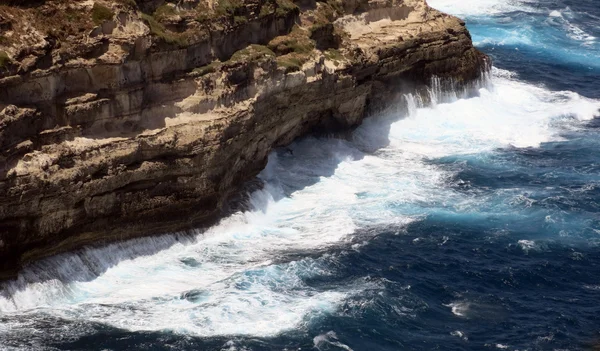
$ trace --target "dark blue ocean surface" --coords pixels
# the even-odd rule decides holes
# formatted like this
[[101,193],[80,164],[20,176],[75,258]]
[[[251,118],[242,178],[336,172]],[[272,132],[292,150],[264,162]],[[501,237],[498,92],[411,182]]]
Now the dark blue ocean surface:
[[424,108],[414,96],[405,96],[409,110],[406,116],[384,116],[365,121],[350,140],[308,138],[272,154],[267,167],[260,176],[266,187],[249,195],[250,210],[234,214],[205,232],[140,239],[47,259],[26,269],[17,281],[4,285],[0,298],[0,349],[34,350],[585,350],[600,345],[600,85],[600,3],[596,1],[471,1],[429,0],[430,5],[465,18],[478,47],[495,58],[490,82],[475,96],[454,99],[433,95],[436,105]]

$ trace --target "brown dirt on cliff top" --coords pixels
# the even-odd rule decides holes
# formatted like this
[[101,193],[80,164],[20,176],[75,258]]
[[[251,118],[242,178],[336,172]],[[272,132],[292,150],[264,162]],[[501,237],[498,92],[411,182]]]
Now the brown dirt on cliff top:
[[6,24],[6,28],[2,28],[2,37],[9,43],[13,43],[19,40],[22,36],[27,34],[27,30],[33,27],[42,33],[56,38],[62,40],[66,39],[69,35],[77,35],[90,29],[94,26],[91,10],[83,7],[79,4],[64,0],[56,0],[54,1],[48,1],[42,5],[29,8],[23,8],[4,5],[0,5],[0,15]]
[[[346,50],[349,37],[356,37],[354,26],[341,24],[335,21],[344,15],[362,13],[368,9],[422,1],[418,0],[327,0],[316,2],[309,0],[169,0],[162,1],[131,0],[14,0],[10,2],[20,6],[0,5],[0,49],[7,57],[0,68],[0,77],[31,71],[38,68],[47,69],[52,66],[96,60],[113,63],[128,59],[136,38],[151,33],[150,51],[159,51],[185,47],[204,40],[214,31],[230,32],[253,21],[265,22],[265,17],[288,17],[293,14],[298,15],[297,25],[286,35],[272,39],[267,45],[279,57],[278,62],[287,69],[296,70],[318,49],[323,52],[329,49]],[[136,23],[136,27],[132,29],[129,23]],[[118,27],[114,35],[111,28]],[[362,22],[358,27],[366,27]]]

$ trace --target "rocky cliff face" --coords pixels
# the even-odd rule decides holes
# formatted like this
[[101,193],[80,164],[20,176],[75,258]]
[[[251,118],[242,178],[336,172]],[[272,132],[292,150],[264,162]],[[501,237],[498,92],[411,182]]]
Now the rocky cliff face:
[[277,0],[231,0],[197,1],[122,0],[116,1],[17,0],[0,7],[0,224],[0,276],[9,277],[28,261],[90,244],[185,229],[207,222],[220,214],[229,196],[264,167],[270,151],[312,131],[337,130],[357,126],[365,116],[393,101],[400,93],[424,88],[432,76],[451,78],[459,84],[477,79],[488,63],[486,57],[473,48],[469,34],[460,20],[429,8],[424,0],[330,0],[326,2]]

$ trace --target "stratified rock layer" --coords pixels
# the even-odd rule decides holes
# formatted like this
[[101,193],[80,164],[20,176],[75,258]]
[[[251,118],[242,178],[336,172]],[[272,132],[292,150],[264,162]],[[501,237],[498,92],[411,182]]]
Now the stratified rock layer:
[[[61,51],[51,39],[32,31],[25,44],[14,43],[4,51],[9,54],[9,63],[4,65],[0,82],[0,206],[0,275],[10,278],[25,262],[90,244],[187,229],[218,217],[231,194],[264,168],[270,151],[310,132],[346,129],[359,125],[366,115],[396,101],[400,94],[424,88],[433,76],[451,79],[458,84],[476,80],[487,65],[487,58],[474,48],[463,22],[428,7],[423,0],[399,1],[322,3],[306,2],[298,4],[304,9],[274,2],[273,14],[259,8],[247,11],[249,17],[229,25],[186,28],[186,41],[174,43],[173,37],[159,38],[152,30],[152,22],[135,9],[102,1],[113,15],[70,46],[77,54]],[[169,13],[181,22],[186,10],[172,6]],[[141,10],[154,5],[138,0]],[[17,16],[20,11],[1,13],[4,17]],[[186,1],[191,8],[202,4]]]

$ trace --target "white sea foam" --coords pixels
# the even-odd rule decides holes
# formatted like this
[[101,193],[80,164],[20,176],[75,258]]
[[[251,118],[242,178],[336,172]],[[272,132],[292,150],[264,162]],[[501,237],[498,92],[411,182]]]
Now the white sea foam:
[[455,302],[448,304],[444,305],[447,307],[450,307],[453,314],[460,317],[466,317],[469,310],[470,304],[467,302],[462,301],[460,302]]
[[503,71],[496,77],[494,90],[481,89],[479,97],[443,104],[430,108],[422,108],[409,117],[393,124],[390,132],[391,146],[397,149],[428,157],[440,157],[450,155],[474,153],[489,151],[499,147],[513,146],[518,147],[538,147],[541,143],[560,140],[561,124],[590,120],[598,113],[599,103],[595,100],[587,99],[570,92],[554,92],[506,78]]
[[536,244],[535,241],[529,240],[519,240],[517,244],[521,247],[523,251],[528,252],[533,249],[536,248]]
[[[591,119],[598,111],[599,103],[570,92],[553,92],[517,81],[508,71],[494,70],[494,87],[481,88],[478,97],[447,102],[435,95],[436,106],[423,108],[418,97],[406,96],[411,115],[389,125],[386,119],[371,119],[356,131],[352,142],[333,139],[307,139],[292,145],[293,155],[287,153],[273,154],[261,176],[267,186],[251,195],[251,210],[234,214],[207,231],[192,237],[173,235],[135,240],[47,260],[24,271],[18,281],[5,286],[0,299],[0,311],[15,318],[9,328],[0,328],[0,335],[33,327],[27,323],[27,315],[43,313],[72,321],[96,321],[128,330],[165,330],[205,336],[242,334],[246,335],[271,336],[293,328],[302,328],[325,315],[335,313],[343,302],[370,287],[364,280],[324,291],[314,289],[304,283],[305,278],[330,276],[339,256],[324,253],[330,248],[340,246],[359,249],[370,237],[356,237],[360,229],[378,226],[400,228],[427,215],[433,205],[461,212],[478,211],[478,204],[487,200],[468,197],[449,188],[453,173],[430,163],[430,159],[453,155],[490,152],[500,147],[535,147],[544,142],[558,140],[564,127],[576,128],[579,122]],[[458,317],[468,312],[468,303],[449,304]],[[322,252],[299,260],[296,252]]]
[[554,11],[551,11],[549,15],[550,17],[561,18],[563,17],[561,12],[556,10],[552,10]]
[[468,338],[462,331],[458,330],[457,330],[450,333],[453,336],[455,336],[460,338],[465,341],[468,341]]
[[515,0],[465,0],[461,1],[447,0],[428,0],[427,3],[432,7],[444,12],[459,16],[468,16],[491,15],[505,13],[521,9],[530,7],[526,2]]
[[572,12],[568,7],[562,11],[564,12],[554,10],[549,13],[550,23],[555,23],[563,27],[568,36],[572,39],[589,43],[595,41],[596,37],[587,33],[577,25],[573,24],[573,16]]
[[329,332],[319,335],[313,338],[314,348],[321,350],[328,345],[332,345],[340,349],[350,351],[354,351],[349,346],[339,341],[337,336],[335,332],[329,330]]

